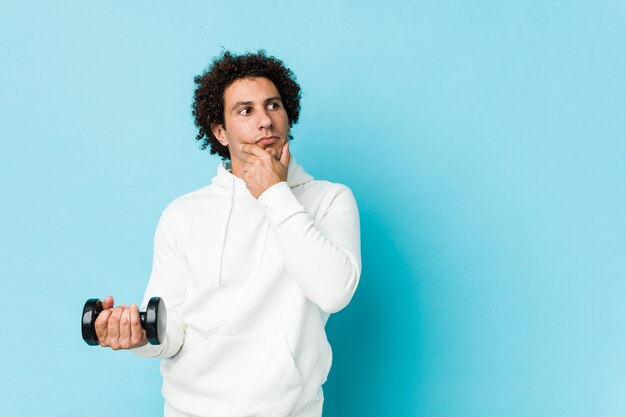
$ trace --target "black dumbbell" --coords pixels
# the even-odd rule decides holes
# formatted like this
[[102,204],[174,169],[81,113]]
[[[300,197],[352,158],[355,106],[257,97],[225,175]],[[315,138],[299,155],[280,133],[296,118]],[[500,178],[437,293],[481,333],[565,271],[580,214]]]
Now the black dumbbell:
[[[164,302],[160,297],[154,297],[150,299],[145,312],[140,312],[141,327],[145,329],[147,338],[150,344],[156,345],[161,344],[165,335],[167,318],[167,314]],[[93,298],[87,301],[84,305],[82,319],[82,336],[86,343],[93,346],[99,344],[95,329],[95,322],[98,316],[103,311],[102,302],[98,299]]]

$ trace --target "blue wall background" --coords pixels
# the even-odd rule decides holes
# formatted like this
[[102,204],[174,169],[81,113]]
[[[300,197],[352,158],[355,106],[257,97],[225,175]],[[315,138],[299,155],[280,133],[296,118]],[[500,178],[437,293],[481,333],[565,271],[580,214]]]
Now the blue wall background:
[[0,8],[0,183],[1,193],[0,416],[153,416],[161,414],[159,362],[84,345],[77,324],[85,298],[114,294],[121,303],[139,303],[149,274],[153,234],[160,212],[172,198],[205,185],[219,161],[196,148],[190,110],[193,79],[223,47],[239,52],[263,48],[284,60],[296,73],[304,91],[302,120],[294,131],[293,153],[314,176],[350,185],[361,207],[364,270],[360,287],[350,307],[330,319],[328,330],[336,358],[326,388],[325,416],[479,416],[626,416],[626,111],[626,4],[622,1],[451,1],[286,2],[44,1],[3,2]]

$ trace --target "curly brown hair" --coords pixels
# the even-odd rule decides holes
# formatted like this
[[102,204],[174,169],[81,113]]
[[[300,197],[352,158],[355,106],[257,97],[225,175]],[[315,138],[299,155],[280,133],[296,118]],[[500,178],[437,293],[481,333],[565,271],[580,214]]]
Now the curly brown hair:
[[[196,76],[194,80],[196,87],[192,109],[195,124],[199,130],[195,140],[202,141],[201,148],[203,150],[210,146],[210,154],[217,154],[224,160],[230,159],[228,148],[220,143],[212,132],[211,127],[221,125],[225,127],[224,114],[224,93],[227,87],[238,79],[256,77],[265,77],[274,83],[281,97],[291,127],[299,120],[301,91],[294,73],[284,65],[282,61],[272,56],[268,56],[265,50],[259,50],[255,53],[250,53],[235,55],[228,51],[223,51],[201,75]],[[288,137],[293,140],[292,135]]]

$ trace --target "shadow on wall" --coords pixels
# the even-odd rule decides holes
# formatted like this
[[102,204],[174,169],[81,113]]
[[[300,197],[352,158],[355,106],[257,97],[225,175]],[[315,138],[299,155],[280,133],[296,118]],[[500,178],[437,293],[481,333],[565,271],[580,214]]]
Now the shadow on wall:
[[361,211],[362,248],[363,270],[359,287],[350,305],[336,315],[331,316],[327,325],[327,333],[333,349],[333,366],[324,388],[325,396],[324,417],[374,416],[393,415],[413,415],[417,409],[418,361],[420,354],[419,334],[418,330],[420,317],[417,299],[417,278],[412,270],[410,262],[415,262],[411,255],[412,248],[399,244],[412,239],[401,238],[401,231],[391,231],[391,225],[384,222],[385,215],[370,211]]

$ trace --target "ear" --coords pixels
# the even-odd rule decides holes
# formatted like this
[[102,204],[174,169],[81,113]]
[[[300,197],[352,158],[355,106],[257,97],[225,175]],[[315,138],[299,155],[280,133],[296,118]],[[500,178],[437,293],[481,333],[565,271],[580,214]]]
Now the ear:
[[216,124],[211,126],[211,130],[213,134],[217,139],[223,146],[228,146],[228,141],[226,135],[225,130],[222,124]]

